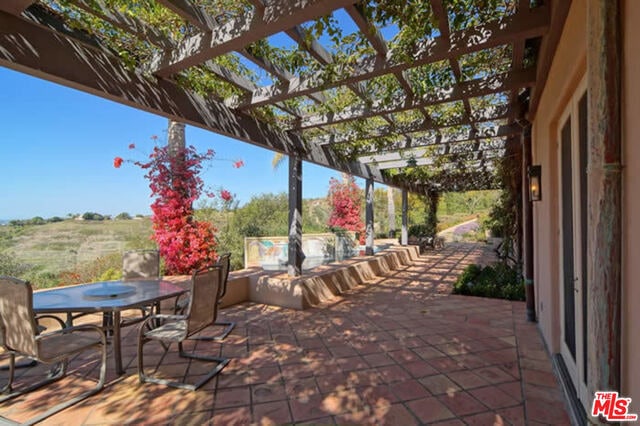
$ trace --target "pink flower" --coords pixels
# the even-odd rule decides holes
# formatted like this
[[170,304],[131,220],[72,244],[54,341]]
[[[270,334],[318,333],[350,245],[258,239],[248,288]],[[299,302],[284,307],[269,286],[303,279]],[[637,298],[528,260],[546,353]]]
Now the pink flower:
[[226,202],[228,202],[232,200],[232,194],[228,191],[223,189],[220,193],[220,197]]
[[130,144],[129,144],[128,148],[131,149],[135,149],[135,145],[136,144],[132,143]]
[[114,167],[116,168],[120,168],[124,160],[120,157],[115,157],[113,163]]

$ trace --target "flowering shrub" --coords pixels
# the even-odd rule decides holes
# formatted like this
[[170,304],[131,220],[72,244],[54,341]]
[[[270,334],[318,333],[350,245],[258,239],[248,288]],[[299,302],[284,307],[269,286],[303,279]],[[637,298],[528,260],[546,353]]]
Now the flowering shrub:
[[353,177],[348,177],[342,182],[331,177],[329,192],[329,199],[332,209],[328,222],[329,227],[342,229],[359,233],[360,244],[363,244],[365,237],[365,227],[360,216],[362,197],[361,191],[354,181]]
[[[153,238],[158,245],[160,254],[165,261],[165,267],[167,275],[189,274],[195,269],[200,269],[216,260],[216,229],[211,223],[194,219],[193,203],[203,194],[204,184],[199,175],[203,162],[211,160],[216,153],[211,149],[202,155],[192,146],[181,148],[171,148],[167,145],[162,147],[155,146],[147,162],[133,161],[134,164],[145,171],[154,200],[151,206],[154,233]],[[220,196],[226,202],[231,201],[233,196],[228,190],[222,190]],[[116,156],[114,167],[119,168],[124,160]],[[134,149],[136,145],[130,144],[128,149]],[[215,196],[210,192],[205,192],[209,197]]]

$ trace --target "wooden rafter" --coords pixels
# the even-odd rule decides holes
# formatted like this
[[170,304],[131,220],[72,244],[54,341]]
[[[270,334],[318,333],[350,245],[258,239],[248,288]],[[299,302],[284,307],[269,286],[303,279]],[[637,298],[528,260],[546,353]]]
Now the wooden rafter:
[[407,97],[398,97],[393,104],[378,102],[371,106],[360,106],[348,108],[338,113],[322,114],[303,117],[293,130],[305,129],[330,125],[384,114],[400,112],[464,99],[470,97],[474,97],[507,91],[516,88],[527,87],[535,83],[535,69],[501,74],[490,77],[467,81],[457,84],[450,88],[425,96],[421,99],[414,99]]
[[35,0],[4,0],[2,5],[0,7],[8,13],[18,16],[28,8],[31,4],[35,3]]
[[202,33],[187,38],[181,42],[177,49],[156,55],[150,62],[148,70],[161,77],[166,77],[215,57],[241,49],[250,44],[271,35],[307,21],[321,17],[330,13],[336,8],[350,4],[355,0],[273,0],[266,5],[263,13],[259,13],[254,9],[244,16],[236,18]]
[[548,29],[549,19],[547,7],[540,7],[527,12],[522,12],[501,21],[491,23],[467,30],[453,32],[447,41],[440,37],[421,44],[412,55],[413,61],[407,62],[394,57],[394,52],[389,52],[388,58],[381,59],[377,54],[363,59],[350,70],[345,70],[344,78],[336,81],[324,81],[322,73],[306,78],[296,78],[287,85],[273,85],[261,88],[251,94],[236,104],[238,108],[250,106],[254,107],[264,105],[314,92],[320,88],[331,88],[392,73],[493,47],[517,40],[544,35]]
[[439,124],[422,120],[403,125],[389,126],[381,126],[373,131],[367,133],[363,133],[351,130],[319,136],[307,139],[309,143],[321,145],[347,143],[352,141],[372,139],[396,135],[402,135],[419,132],[438,130],[454,126],[459,126],[489,122],[503,119],[507,117],[508,111],[508,107],[502,107],[498,108],[492,108],[480,114],[476,114],[470,118],[466,117],[461,117]]
[[[447,164],[453,164],[460,163],[460,160],[456,159],[449,161],[446,160],[448,155],[440,155],[437,160],[433,157],[423,157],[414,159],[414,167],[439,165],[444,166]],[[479,155],[480,154],[495,151],[493,150],[486,150],[482,151],[472,152],[473,158],[462,160],[462,164],[479,160],[484,160],[486,161],[501,158],[503,154],[503,150],[499,150],[496,153]],[[385,162],[381,162],[375,163],[379,170],[383,170],[410,167],[408,159],[403,159],[401,160],[396,160]]]

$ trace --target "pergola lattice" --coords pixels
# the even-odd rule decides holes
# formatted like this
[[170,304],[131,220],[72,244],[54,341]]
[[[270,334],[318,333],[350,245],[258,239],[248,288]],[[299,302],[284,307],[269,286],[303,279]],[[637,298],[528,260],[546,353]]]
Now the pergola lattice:
[[[495,163],[505,156],[507,145],[520,135],[525,112],[533,114],[568,7],[564,1],[508,0],[418,0],[414,1],[292,0],[4,0],[0,5],[0,65],[38,76],[305,160],[412,191],[488,189],[496,187]],[[292,46],[273,43],[273,36],[282,33],[292,40]],[[341,33],[347,26],[355,29],[350,35]]]

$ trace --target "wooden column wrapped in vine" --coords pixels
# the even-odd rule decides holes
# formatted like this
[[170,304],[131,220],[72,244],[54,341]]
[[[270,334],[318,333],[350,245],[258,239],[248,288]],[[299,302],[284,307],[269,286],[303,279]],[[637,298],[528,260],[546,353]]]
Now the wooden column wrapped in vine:
[[588,37],[587,52],[588,74],[588,139],[589,143],[588,204],[588,254],[589,262],[587,274],[588,299],[587,303],[589,340],[598,344],[588,345],[587,384],[590,393],[607,390],[620,391],[621,353],[621,222],[621,193],[622,189],[621,172],[621,69],[622,54],[621,27],[621,5],[619,0],[589,0],[588,5]]
[[402,191],[402,217],[401,240],[401,245],[406,246],[408,243],[408,191],[404,189]]
[[302,269],[302,263],[304,259],[304,255],[302,251],[302,161],[299,157],[289,156],[289,217],[288,221],[289,227],[288,260],[288,276],[297,276],[301,275]]
[[365,251],[366,255],[373,255],[374,251],[374,212],[373,208],[374,196],[374,185],[372,179],[366,179],[365,197],[366,203],[365,220],[366,244]]

